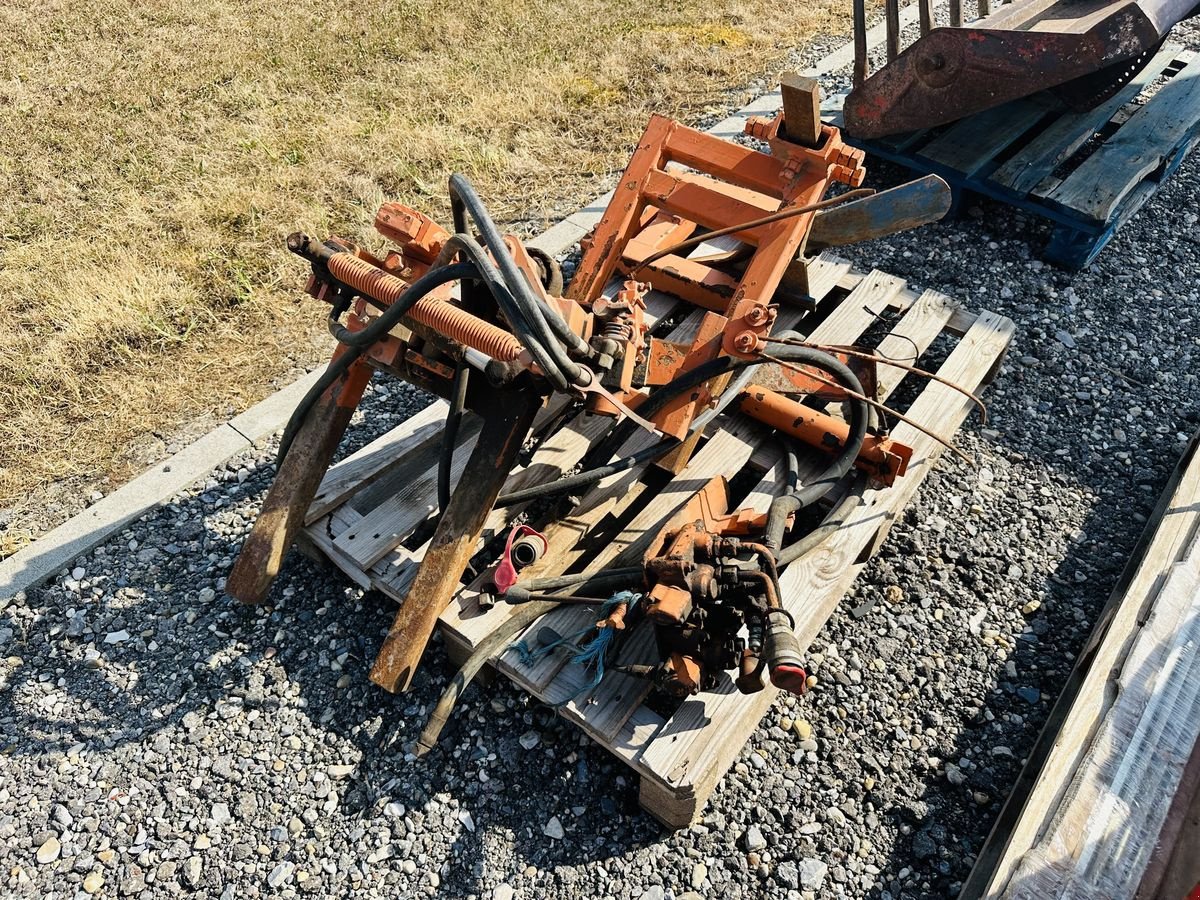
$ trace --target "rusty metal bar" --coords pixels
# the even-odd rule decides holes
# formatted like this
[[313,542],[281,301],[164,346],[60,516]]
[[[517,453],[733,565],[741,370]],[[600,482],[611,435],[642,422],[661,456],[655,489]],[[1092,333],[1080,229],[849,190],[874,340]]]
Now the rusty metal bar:
[[866,30],[865,0],[853,0],[853,27],[854,49],[853,84],[855,88],[867,79],[869,72],[869,67]]
[[404,692],[409,686],[439,618],[454,592],[476,547],[486,520],[528,434],[543,399],[540,394],[523,390],[498,390],[478,408],[487,411],[479,437],[463,472],[471,474],[460,482],[440,520],[414,580],[371,669],[370,680],[389,691]]
[[[372,368],[360,358],[322,394],[301,425],[265,498],[252,530],[244,544],[227,581],[225,592],[242,603],[257,604],[265,601],[271,585],[304,522],[304,518],[372,374]],[[343,345],[340,352],[350,352]]]
[[885,0],[886,36],[886,58],[889,63],[895,60],[899,54],[900,42],[899,0]]

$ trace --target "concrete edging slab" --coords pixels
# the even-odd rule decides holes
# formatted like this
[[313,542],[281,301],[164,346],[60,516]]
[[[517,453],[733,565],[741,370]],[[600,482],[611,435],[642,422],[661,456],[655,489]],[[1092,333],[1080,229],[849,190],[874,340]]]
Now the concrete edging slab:
[[216,428],[6,559],[0,561],[0,598],[8,598],[43,581],[142,515],[210,473],[215,467],[240,452],[255,446],[281,428],[303,395],[319,377],[321,369],[302,377],[228,422]]
[[[4,560],[0,560],[0,601],[37,585],[151,509],[193,484],[227,459],[255,445],[281,428],[305,392],[318,379],[321,369],[304,376],[204,436]],[[555,256],[571,246],[596,226],[614,192],[610,190],[527,243]],[[739,134],[750,116],[771,114],[781,107],[781,94],[777,91],[763,94],[707,131],[725,139]],[[812,78],[835,71],[853,62],[853,45],[848,43],[827,55],[803,73]],[[901,29],[910,26],[918,17],[916,3],[901,10]],[[881,22],[868,31],[868,46],[876,46],[884,37],[885,24]]]

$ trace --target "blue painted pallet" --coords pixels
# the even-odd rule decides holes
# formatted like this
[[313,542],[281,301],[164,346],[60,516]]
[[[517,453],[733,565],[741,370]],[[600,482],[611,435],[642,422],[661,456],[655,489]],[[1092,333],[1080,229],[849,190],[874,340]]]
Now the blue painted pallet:
[[[1158,52],[1144,69],[1114,96],[1090,111],[1062,113],[1041,95],[1008,104],[937,129],[867,141],[845,133],[845,140],[869,153],[920,173],[941,175],[952,187],[956,209],[965,191],[994,198],[1050,220],[1055,225],[1044,255],[1048,260],[1070,269],[1084,269],[1180,164],[1200,138],[1200,55],[1169,45]],[[832,97],[822,111],[826,120],[841,127],[841,97]]]

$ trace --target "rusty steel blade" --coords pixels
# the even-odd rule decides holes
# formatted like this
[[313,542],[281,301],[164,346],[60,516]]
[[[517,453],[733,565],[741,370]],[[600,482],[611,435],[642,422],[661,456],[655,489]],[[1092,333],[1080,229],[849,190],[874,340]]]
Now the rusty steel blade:
[[873,138],[931,128],[1041,91],[1083,79],[1137,58],[1159,44],[1171,27],[1192,13],[1196,0],[1057,0],[1028,0],[1004,6],[995,14],[965,28],[935,28],[908,47],[898,57],[855,88],[846,98],[843,112],[846,131],[854,136]]

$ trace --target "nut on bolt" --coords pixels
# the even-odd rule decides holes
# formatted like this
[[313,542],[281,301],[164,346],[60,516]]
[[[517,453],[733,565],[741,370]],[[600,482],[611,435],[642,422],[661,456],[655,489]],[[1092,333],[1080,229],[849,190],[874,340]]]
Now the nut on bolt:
[[735,336],[733,343],[735,349],[740,353],[748,354],[753,352],[758,349],[759,343],[759,337],[753,332],[748,330],[741,332]]
[[749,117],[744,126],[744,133],[750,136],[764,141],[769,139],[773,121],[773,119],[759,116]]
[[766,324],[770,321],[770,313],[766,306],[762,304],[756,304],[746,313],[745,318],[746,322],[753,327],[760,327]]

